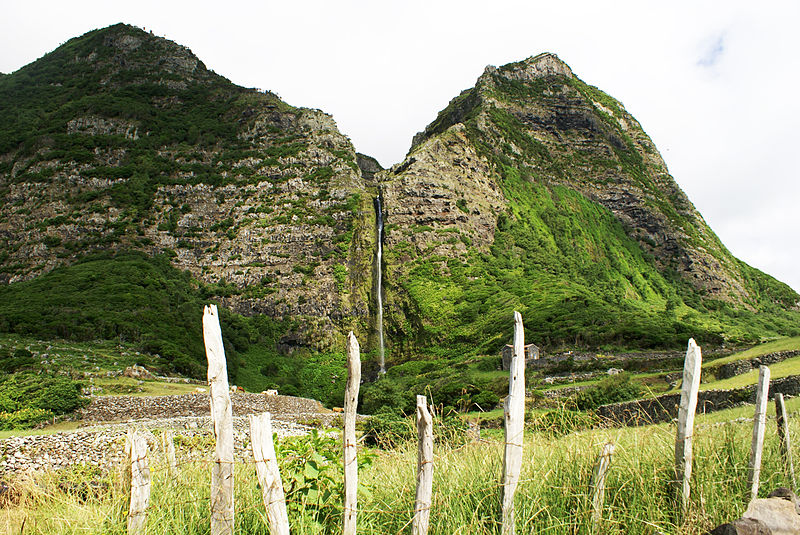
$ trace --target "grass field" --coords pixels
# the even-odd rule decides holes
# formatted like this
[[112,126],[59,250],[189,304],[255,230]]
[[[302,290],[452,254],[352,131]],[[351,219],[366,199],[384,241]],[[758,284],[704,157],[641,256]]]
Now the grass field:
[[720,366],[734,361],[753,358],[770,353],[800,349],[800,337],[792,337],[788,338],[783,338],[758,345],[744,351],[738,352],[728,356],[711,361],[703,366],[705,368],[711,368]]
[[[752,416],[753,406],[698,417],[695,433],[692,501],[687,518],[678,519],[671,483],[673,477],[674,426],[666,424],[636,428],[590,430],[561,437],[527,432],[522,477],[516,498],[517,533],[589,534],[590,483],[593,464],[603,444],[610,441],[617,445],[608,476],[603,522],[598,532],[614,534],[698,534],[726,520],[737,518],[746,508],[746,472],[752,428],[749,421],[723,421]],[[0,508],[0,532],[40,534],[125,533],[126,498],[118,473],[102,475],[88,468],[41,476],[35,483],[21,483],[17,490],[20,501],[16,506]],[[499,534],[499,505],[503,442],[496,432],[490,438],[464,445],[442,444],[436,445],[434,492],[430,534]],[[325,454],[339,455],[338,440],[309,438],[302,443],[285,440],[278,445],[293,534],[324,534],[341,532],[341,469],[337,460],[323,465],[317,476],[305,470],[301,459],[315,449]],[[369,460],[359,471],[359,534],[409,533],[413,509],[417,445],[408,442],[393,450],[361,449],[360,456]],[[179,448],[180,475],[172,478],[156,459],[153,463],[153,482],[148,534],[209,533],[209,464],[204,461],[188,461]],[[268,534],[252,464],[240,463],[236,471],[236,533]],[[765,441],[761,496],[779,486],[789,486],[779,456],[775,425],[770,423]],[[790,400],[790,411],[800,408],[800,400]],[[800,426],[792,421],[791,431],[796,437]]]
[[[733,389],[757,383],[759,372],[757,368],[749,372],[729,378],[701,384],[701,390],[714,389]],[[792,375],[800,374],[800,357],[796,357],[780,362],[769,365],[770,372],[770,376],[772,380]]]
[[[592,534],[590,516],[592,466],[603,444],[610,441],[617,446],[608,477],[602,524],[594,533],[687,535],[703,533],[718,524],[739,517],[746,508],[748,462],[754,406],[748,405],[697,417],[694,438],[695,461],[692,482],[692,499],[687,517],[678,517],[673,486],[674,425],[664,424],[633,428],[593,429],[562,436],[526,431],[523,473],[516,500],[517,533]],[[0,532],[39,534],[125,534],[126,496],[120,472],[103,473],[91,468],[77,468],[39,476],[34,481],[13,481],[13,503],[0,504]],[[484,430],[481,442],[437,444],[430,534],[499,534],[499,509],[503,446],[503,429]],[[333,439],[309,438],[280,441],[278,448],[293,534],[331,534],[341,532],[341,487],[340,444]],[[409,533],[413,509],[417,444],[408,441],[396,449],[384,450],[362,447],[360,454],[366,461],[359,471],[359,534]],[[186,446],[209,449],[209,444],[187,441],[179,448],[180,474],[171,478],[155,453],[148,534],[204,534],[209,532],[209,462],[187,458]],[[268,534],[253,465],[240,463],[236,469],[236,534]],[[763,462],[761,496],[780,486],[792,486],[785,476],[773,419],[768,423]],[[142,389],[141,396],[195,390],[195,385],[96,377],[95,384],[109,390]],[[768,343],[729,357],[727,361],[800,347],[800,337]],[[732,388],[754,383],[756,371],[726,380],[702,384],[702,388]],[[774,378],[800,373],[800,357],[770,366]],[[75,429],[77,422],[63,422],[35,432],[50,433]],[[309,472],[304,461],[319,452],[327,460]],[[502,410],[467,415],[479,419],[501,419]],[[800,397],[787,400],[788,409],[795,418],[800,410]],[[790,432],[797,438],[800,426],[793,418]],[[16,431],[0,433],[0,438],[28,433]],[[645,383],[659,374],[639,374]],[[774,418],[774,406],[770,403],[767,416]],[[107,349],[96,347],[97,359]],[[800,449],[795,449],[793,458],[800,458]]]

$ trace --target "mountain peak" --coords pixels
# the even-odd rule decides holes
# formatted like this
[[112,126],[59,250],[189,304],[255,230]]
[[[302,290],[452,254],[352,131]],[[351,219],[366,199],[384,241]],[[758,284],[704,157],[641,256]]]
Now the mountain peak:
[[574,78],[571,68],[559,58],[555,53],[545,52],[521,61],[507,64],[498,68],[493,66],[487,66],[483,75],[499,75],[510,80],[528,81],[553,76],[563,76],[567,78]]
[[163,85],[176,85],[184,87],[191,82],[208,79],[211,74],[200,60],[186,47],[137,27],[122,23],[91,31],[70,40],[48,54],[19,70],[33,75],[37,73],[46,74],[47,83],[57,83],[77,70],[83,70],[86,75],[92,72],[100,75],[100,84],[115,86],[141,82],[147,78]]

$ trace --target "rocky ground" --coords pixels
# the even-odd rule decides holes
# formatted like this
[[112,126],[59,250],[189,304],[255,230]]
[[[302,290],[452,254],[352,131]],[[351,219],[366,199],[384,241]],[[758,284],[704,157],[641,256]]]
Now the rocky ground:
[[[98,396],[78,415],[83,424],[79,429],[51,434],[23,436],[0,440],[0,473],[28,473],[84,464],[110,469],[120,465],[124,450],[125,436],[130,429],[144,431],[152,454],[157,458],[163,455],[163,431],[169,429],[174,432],[179,457],[192,458],[204,455],[211,449],[196,446],[213,444],[208,394],[197,393],[172,396],[139,397],[133,396]],[[249,424],[247,415],[269,411],[273,416],[273,430],[280,437],[304,435],[317,426],[334,424],[339,416],[314,400],[287,396],[269,396],[262,394],[235,393],[231,395],[234,413],[234,443],[236,455],[241,458],[249,457]]]

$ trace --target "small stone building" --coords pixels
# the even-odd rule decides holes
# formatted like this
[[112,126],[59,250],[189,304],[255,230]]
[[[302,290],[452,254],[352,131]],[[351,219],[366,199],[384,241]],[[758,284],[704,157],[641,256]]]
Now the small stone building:
[[[539,360],[540,356],[540,348],[534,344],[528,344],[524,346],[525,364],[526,368],[534,362]],[[501,354],[502,356],[502,367],[504,371],[509,370],[514,351],[513,345],[508,344],[503,347]]]

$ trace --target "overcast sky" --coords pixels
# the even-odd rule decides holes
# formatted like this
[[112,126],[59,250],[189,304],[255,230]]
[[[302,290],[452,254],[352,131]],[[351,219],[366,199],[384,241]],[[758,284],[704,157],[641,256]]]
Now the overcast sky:
[[798,149],[800,118],[800,1],[604,1],[412,0],[391,2],[318,0],[182,2],[141,0],[136,2],[29,0],[5,3],[0,21],[0,72],[14,72],[72,37],[118,22],[132,23],[191,48],[209,68],[243,86],[272,90],[292,105],[319,108],[333,115],[341,131],[350,137],[358,151],[375,156],[385,167],[401,161],[415,132],[423,129],[459,91],[472,86],[487,64],[500,65],[547,51],[557,53],[580,78],[619,99],[652,137],[677,181],[729,249],[738,257],[800,290],[800,190]]

